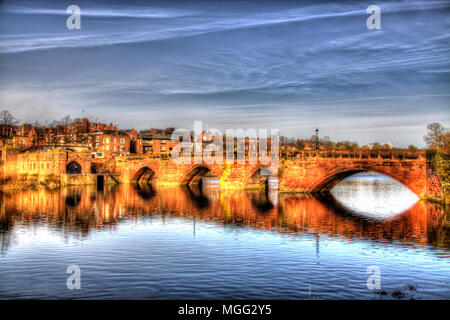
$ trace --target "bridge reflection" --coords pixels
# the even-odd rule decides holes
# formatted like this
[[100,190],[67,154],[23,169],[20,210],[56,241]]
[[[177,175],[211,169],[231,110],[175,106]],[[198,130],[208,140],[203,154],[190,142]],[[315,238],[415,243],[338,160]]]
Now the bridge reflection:
[[431,203],[420,201],[400,215],[388,221],[376,221],[366,217],[359,216],[342,206],[332,195],[316,196],[301,194],[278,194],[273,191],[243,190],[221,191],[216,188],[181,187],[171,188],[156,188],[151,185],[120,185],[106,187],[101,191],[87,187],[80,188],[74,187],[54,191],[42,190],[32,190],[0,193],[1,204],[0,213],[1,246],[3,252],[7,249],[15,224],[47,224],[65,234],[84,237],[93,229],[113,229],[124,220],[136,220],[149,215],[166,217],[173,216],[196,220],[210,221],[222,225],[261,229],[294,235],[305,233],[313,234],[319,237],[341,237],[397,243],[404,245],[429,245],[446,249],[450,248],[449,212],[444,212],[442,208]]

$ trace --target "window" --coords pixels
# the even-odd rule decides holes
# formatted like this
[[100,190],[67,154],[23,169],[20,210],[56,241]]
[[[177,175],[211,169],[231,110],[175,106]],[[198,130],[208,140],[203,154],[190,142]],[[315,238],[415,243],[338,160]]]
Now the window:
[[117,142],[115,137],[114,140],[114,144],[118,143]]
[[164,146],[162,146],[160,150],[163,152],[167,151],[166,150]]
[[100,142],[100,136],[97,136],[96,138],[96,142]]
[[106,138],[106,143],[109,144],[110,143],[110,139],[108,138]]
[[125,139],[123,138],[121,138],[120,141],[121,144],[124,144],[125,143]]
[[165,140],[161,140],[161,144],[165,144],[167,142]]
[[106,148],[106,150],[109,150],[109,145],[107,145]]
[[125,152],[125,147],[124,146],[120,146],[120,150],[121,152]]

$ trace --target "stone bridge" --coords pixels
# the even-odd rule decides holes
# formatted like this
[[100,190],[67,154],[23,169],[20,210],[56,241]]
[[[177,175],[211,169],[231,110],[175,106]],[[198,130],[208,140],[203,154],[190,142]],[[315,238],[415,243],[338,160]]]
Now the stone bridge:
[[[353,174],[360,172],[377,172],[390,177],[402,183],[418,196],[440,197],[441,193],[439,178],[431,164],[426,158],[425,152],[388,151],[382,152],[367,151],[347,152],[321,151],[299,152],[293,157],[281,157],[278,170],[271,170],[266,166],[259,164],[225,164],[176,164],[170,159],[165,159],[142,156],[116,157],[110,165],[110,171],[120,183],[155,183],[160,186],[170,186],[192,184],[198,183],[204,178],[215,178],[220,179],[220,188],[225,189],[262,187],[267,181],[268,176],[278,177],[279,192],[317,192],[329,190],[340,181]],[[265,168],[265,173],[261,175],[261,168]]]

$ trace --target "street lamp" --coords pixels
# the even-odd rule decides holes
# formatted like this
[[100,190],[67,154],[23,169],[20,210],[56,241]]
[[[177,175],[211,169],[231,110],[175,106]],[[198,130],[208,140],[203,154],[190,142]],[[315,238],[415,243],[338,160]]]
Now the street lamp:
[[319,150],[319,139],[318,135],[319,129],[317,128],[315,129],[316,135],[316,150]]

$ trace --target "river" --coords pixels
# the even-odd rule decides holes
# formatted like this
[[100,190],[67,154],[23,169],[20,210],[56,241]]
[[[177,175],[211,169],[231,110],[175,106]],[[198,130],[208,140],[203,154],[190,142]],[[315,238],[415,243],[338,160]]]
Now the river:
[[[449,213],[437,205],[420,200],[401,184],[385,176],[365,173],[352,176],[335,186],[330,195],[279,194],[275,191],[221,191],[214,187],[192,188],[161,188],[128,185],[108,186],[101,190],[91,187],[74,187],[52,190],[3,191],[0,196],[0,245],[0,298],[75,299],[450,299],[450,238]],[[67,267],[75,264],[80,270],[80,289],[69,290],[66,284],[68,276]],[[368,289],[368,267],[379,270],[379,287]]]

